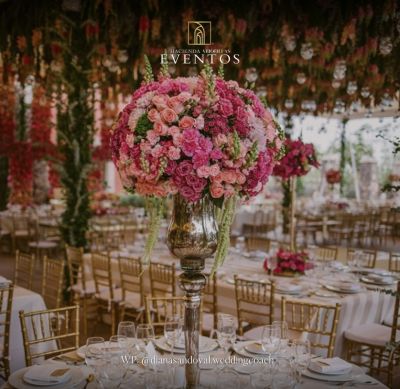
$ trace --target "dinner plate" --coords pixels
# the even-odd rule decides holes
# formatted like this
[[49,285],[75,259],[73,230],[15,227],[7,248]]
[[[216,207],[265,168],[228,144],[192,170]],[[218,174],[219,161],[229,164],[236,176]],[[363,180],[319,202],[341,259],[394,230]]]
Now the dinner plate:
[[[86,383],[86,379],[82,371],[79,367],[62,365],[68,367],[71,371],[71,375],[70,379],[62,383],[49,385],[45,385],[46,388],[51,389],[72,389],[70,388],[80,389],[84,388]],[[28,371],[30,367],[26,367],[15,372],[10,375],[8,382],[13,388],[18,389],[37,389],[45,386],[41,383],[37,382],[34,384],[29,383],[24,381],[24,374]]]
[[[85,359],[86,345],[84,345],[82,346],[76,350],[76,354],[80,357],[84,359]],[[113,349],[116,351],[120,352],[122,350],[117,346],[110,347],[110,343],[109,341],[105,341],[104,344],[106,350],[108,349],[109,351]],[[96,344],[92,344],[91,346],[96,348]],[[103,343],[99,343],[102,345],[103,345]]]
[[332,291],[344,294],[356,294],[362,291],[362,289],[361,287],[357,289],[344,289],[339,287],[335,285],[328,284],[323,286],[330,291]]
[[348,374],[352,371],[352,367],[348,367],[344,369],[338,370],[340,371],[330,372],[320,372],[313,369],[312,368],[310,365],[307,369],[317,374],[323,375],[334,376],[338,376]]
[[[199,352],[202,353],[210,352],[217,348],[218,347],[218,343],[214,340],[207,337],[201,336],[199,338]],[[175,347],[172,351],[172,349],[166,338],[163,336],[154,341],[155,345],[160,349],[163,351],[170,352],[174,351],[174,353],[180,354],[184,354],[185,352],[185,348],[177,348]]]
[[380,279],[375,277],[373,278],[366,276],[365,276],[361,278],[361,281],[365,283],[370,284],[384,286],[392,285],[397,282],[396,280],[390,277],[385,277]]
[[330,375],[318,373],[312,371],[308,369],[305,370],[305,371],[301,374],[306,377],[311,378],[322,381],[333,382],[345,382],[352,381],[354,376],[356,375],[363,374],[363,373],[362,369],[356,366],[353,366],[351,371],[345,374],[339,375]]
[[232,348],[233,348],[234,352],[239,355],[247,358],[256,359],[263,359],[267,356],[266,355],[256,354],[250,352],[246,350],[246,346],[248,346],[251,344],[258,343],[255,341],[244,341],[242,342],[238,342],[234,344]]
[[334,298],[338,297],[336,293],[331,292],[322,290],[317,290],[319,291],[314,292],[314,295],[318,297],[329,298]]
[[267,355],[268,353],[264,351],[261,344],[257,342],[256,342],[245,346],[245,350],[252,354]]

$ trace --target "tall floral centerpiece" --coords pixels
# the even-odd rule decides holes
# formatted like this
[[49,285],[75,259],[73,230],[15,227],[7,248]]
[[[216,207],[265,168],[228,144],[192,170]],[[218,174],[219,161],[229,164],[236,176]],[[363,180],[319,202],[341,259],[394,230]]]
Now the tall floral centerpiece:
[[284,233],[290,232],[290,242],[291,250],[294,250],[295,242],[294,230],[295,228],[295,204],[296,178],[307,174],[313,166],[317,168],[320,167],[313,144],[306,144],[301,139],[293,140],[287,137],[284,144],[285,148],[285,154],[274,168],[273,173],[274,176],[281,178],[284,195],[282,203],[283,213],[283,229]]
[[[236,81],[226,81],[214,74],[210,66],[206,65],[199,76],[171,79],[164,67],[155,81],[147,61],[145,83],[133,93],[131,101],[120,114],[112,135],[111,146],[114,161],[126,189],[149,197],[152,206],[150,210],[150,229],[143,260],[148,263],[156,239],[165,199],[169,195],[174,195],[174,208],[167,239],[170,251],[181,259],[181,266],[184,271],[180,277],[180,286],[186,292],[185,329],[186,355],[196,357],[198,353],[199,313],[200,293],[206,281],[201,272],[204,268],[204,259],[215,254],[213,272],[222,264],[228,250],[230,229],[237,199],[255,196],[260,192],[271,174],[281,148],[283,137],[270,113],[252,91],[240,87]],[[195,387],[198,377],[198,366],[193,364],[186,367],[187,387]],[[214,212],[215,206],[222,209],[217,227]]]

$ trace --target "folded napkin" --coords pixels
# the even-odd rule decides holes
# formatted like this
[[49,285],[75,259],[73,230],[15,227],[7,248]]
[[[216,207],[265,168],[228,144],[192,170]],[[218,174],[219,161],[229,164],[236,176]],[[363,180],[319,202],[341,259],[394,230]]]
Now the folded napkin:
[[344,371],[349,370],[353,367],[351,364],[337,357],[332,358],[320,358],[312,359],[309,366],[310,370],[321,373],[326,374]]
[[43,365],[35,365],[29,368],[22,378],[27,381],[52,383],[57,384],[65,382],[71,377],[71,373],[69,368],[64,365],[47,364]]

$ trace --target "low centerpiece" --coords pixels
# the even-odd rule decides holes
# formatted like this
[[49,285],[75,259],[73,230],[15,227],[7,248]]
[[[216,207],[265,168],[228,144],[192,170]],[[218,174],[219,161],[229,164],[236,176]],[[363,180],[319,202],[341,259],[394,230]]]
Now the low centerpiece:
[[[150,220],[149,233],[143,259],[144,264],[150,260],[152,249],[156,241],[165,199],[169,195],[174,195],[174,207],[167,239],[169,250],[181,260],[180,287],[185,291],[187,299],[185,311],[185,344],[187,357],[197,358],[198,353],[200,292],[206,281],[202,272],[205,259],[215,254],[213,272],[223,263],[229,246],[230,230],[238,197],[247,199],[258,194],[270,176],[281,149],[284,137],[271,114],[252,91],[240,87],[236,81],[226,81],[221,77],[222,71],[216,76],[209,65],[205,65],[199,76],[170,78],[166,66],[162,68],[158,79],[154,80],[150,65],[147,60],[145,83],[135,91],[130,102],[120,114],[113,131],[111,146],[114,160],[124,186],[129,191],[148,196]],[[198,380],[198,364],[186,365],[186,387],[195,387]],[[217,223],[215,212],[216,207],[221,209]]]
[[[273,275],[284,276],[289,276],[291,277],[304,274],[305,271],[313,268],[313,264],[306,262],[309,258],[308,254],[303,251],[299,252],[295,252],[287,250],[280,248],[275,255],[274,263],[276,259],[276,265],[273,271]],[[264,268],[266,271],[271,270],[270,262],[272,262],[270,258],[266,258],[264,262]]]

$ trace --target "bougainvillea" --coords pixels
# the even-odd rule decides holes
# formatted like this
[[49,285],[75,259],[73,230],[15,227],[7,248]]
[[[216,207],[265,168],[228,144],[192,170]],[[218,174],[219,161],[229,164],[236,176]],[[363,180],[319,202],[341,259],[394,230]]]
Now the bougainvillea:
[[326,180],[330,185],[334,185],[335,184],[340,183],[341,179],[341,174],[339,170],[333,169],[329,169],[325,174]]
[[[312,269],[313,267],[312,263],[307,263],[308,258],[308,254],[305,252],[295,252],[279,249],[276,254],[277,262],[277,266],[274,270],[274,274],[283,274],[288,272],[291,273],[304,273],[305,270]],[[268,258],[266,258],[264,262],[264,268],[266,271],[269,270],[268,263]]]

